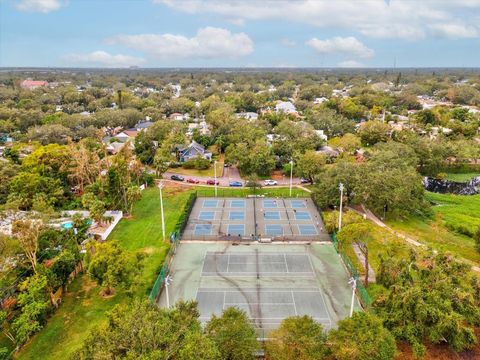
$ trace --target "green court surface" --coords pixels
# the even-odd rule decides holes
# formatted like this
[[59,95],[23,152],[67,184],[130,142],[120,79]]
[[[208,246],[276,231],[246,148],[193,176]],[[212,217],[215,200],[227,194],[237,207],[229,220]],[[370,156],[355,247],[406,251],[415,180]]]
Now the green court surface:
[[[217,315],[229,307],[236,307],[246,311],[257,329],[267,331],[277,327],[284,318],[297,315],[310,315],[327,329],[333,328],[339,320],[348,316],[351,302],[352,291],[348,282],[349,276],[332,244],[323,243],[303,244],[281,244],[277,243],[261,244],[243,243],[235,246],[232,242],[205,243],[182,241],[171,264],[171,275],[173,280],[168,289],[169,303],[173,304],[179,300],[196,300],[199,306],[200,320],[206,323],[213,313]],[[159,299],[160,306],[166,306],[167,302],[165,288]],[[360,305],[356,299],[354,308],[360,311]]]

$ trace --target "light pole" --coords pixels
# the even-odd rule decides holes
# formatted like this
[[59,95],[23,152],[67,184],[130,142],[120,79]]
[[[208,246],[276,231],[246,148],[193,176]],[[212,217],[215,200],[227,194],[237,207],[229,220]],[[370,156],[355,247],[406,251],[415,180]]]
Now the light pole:
[[172,283],[173,279],[170,275],[167,275],[165,279],[165,283],[166,297],[167,308],[170,308],[170,304],[169,293],[168,289],[170,284]]
[[355,296],[357,279],[356,279],[353,277],[351,277],[348,282],[352,287],[352,295],[350,313],[350,317],[352,317],[353,313]]
[[217,197],[217,172],[216,168],[217,162],[215,159],[214,164],[214,181],[215,193],[215,197]]
[[292,190],[293,174],[293,160],[291,160],[290,163],[291,168],[290,174],[290,178],[289,195],[291,198],[292,194]]
[[165,225],[164,212],[163,199],[162,190],[164,186],[162,181],[159,184],[159,192],[160,200],[161,214],[162,226],[162,230],[163,242],[165,242],[165,235],[166,237],[165,230]]
[[340,195],[340,199],[339,216],[339,222],[338,227],[340,231],[342,227],[342,218],[343,200],[343,193],[344,187],[343,183],[340,183],[339,185]]

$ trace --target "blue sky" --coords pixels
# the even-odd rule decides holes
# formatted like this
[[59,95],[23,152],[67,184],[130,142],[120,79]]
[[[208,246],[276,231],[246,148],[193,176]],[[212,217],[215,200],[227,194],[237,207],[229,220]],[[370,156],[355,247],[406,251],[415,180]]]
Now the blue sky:
[[480,65],[480,0],[389,0],[274,0],[179,0],[0,0],[0,66],[125,67],[136,65],[144,67],[334,67],[391,67],[395,59],[398,67],[476,67]]

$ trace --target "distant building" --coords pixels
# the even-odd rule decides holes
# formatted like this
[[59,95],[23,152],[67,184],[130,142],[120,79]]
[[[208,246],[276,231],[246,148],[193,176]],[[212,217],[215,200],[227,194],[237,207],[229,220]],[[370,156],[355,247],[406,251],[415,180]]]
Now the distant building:
[[142,131],[144,131],[150,127],[154,124],[154,122],[148,121],[143,121],[141,122],[140,122],[135,125],[135,129],[139,132]]
[[237,113],[234,115],[238,118],[244,118],[248,120],[257,120],[258,118],[258,114],[254,112],[239,112],[241,113]]
[[315,98],[314,102],[312,103],[317,104],[321,104],[329,100],[327,99],[329,98],[323,97],[318,97],[320,98]]
[[46,81],[37,81],[29,79],[28,79],[21,82],[20,85],[23,89],[30,90],[34,90],[41,87],[48,87],[49,85],[50,84]]
[[281,102],[277,103],[275,107],[275,111],[278,113],[295,114],[297,113],[297,111],[293,103],[289,101],[285,101],[287,102]]
[[179,113],[172,113],[169,118],[172,120],[179,121],[187,121],[191,118],[190,117],[188,113],[183,114]]

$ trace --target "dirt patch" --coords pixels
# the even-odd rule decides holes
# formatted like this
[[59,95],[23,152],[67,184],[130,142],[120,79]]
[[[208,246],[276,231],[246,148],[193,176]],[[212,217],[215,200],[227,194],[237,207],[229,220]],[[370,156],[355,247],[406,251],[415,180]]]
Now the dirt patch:
[[80,289],[86,293],[88,293],[89,292],[96,287],[97,287],[97,284],[92,280],[88,277],[85,277],[83,281],[82,282],[82,289]]
[[141,250],[141,252],[145,254],[149,255],[153,254],[157,252],[157,249],[154,247],[147,247]]
[[[422,360],[476,360],[480,359],[480,341],[473,349],[459,353],[455,353],[449,349],[447,344],[437,344],[439,345],[427,344],[426,347],[426,353]],[[404,342],[397,343],[398,353],[395,360],[417,360],[414,356],[410,345]],[[480,329],[476,329],[475,332],[478,340],[480,337]]]
[[274,180],[283,180],[284,178],[283,172],[280,170],[276,170],[271,173],[271,178]]
[[186,191],[191,190],[191,186],[185,185],[181,184],[183,183],[166,181],[165,183],[164,181],[165,188],[165,192],[169,195],[175,195]]

